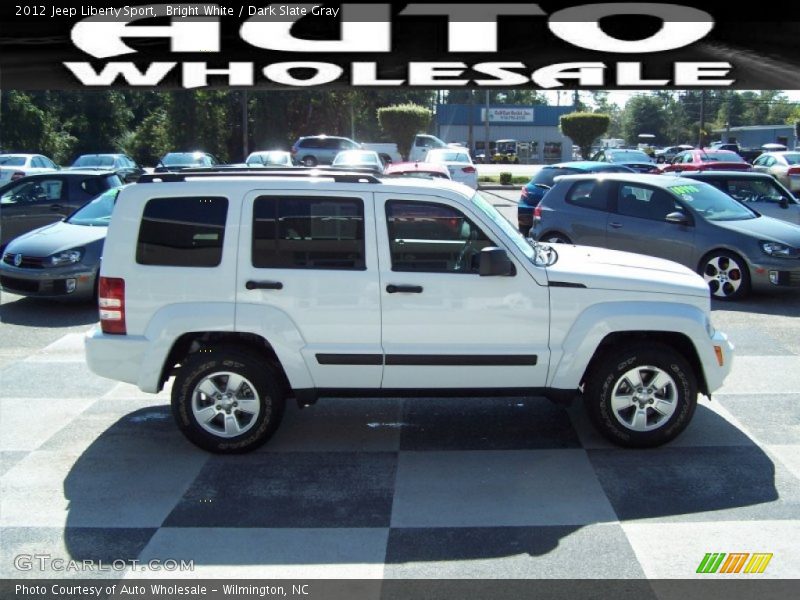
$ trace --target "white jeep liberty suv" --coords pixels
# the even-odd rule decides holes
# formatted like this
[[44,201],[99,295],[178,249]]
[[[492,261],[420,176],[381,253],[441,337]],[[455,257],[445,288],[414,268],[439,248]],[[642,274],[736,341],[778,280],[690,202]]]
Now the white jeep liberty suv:
[[94,372],[156,394],[173,375],[172,406],[177,425],[194,444],[216,453],[247,452],[264,443],[278,427],[287,397],[309,406],[320,396],[444,396],[539,395],[566,402],[581,393],[593,425],[612,442],[631,447],[655,446],[673,439],[687,426],[695,410],[698,392],[708,395],[720,387],[731,366],[733,347],[711,324],[709,290],[702,278],[677,263],[638,255],[562,244],[530,243],[477,192],[453,182],[371,176],[356,172],[299,169],[290,171],[200,171],[146,176],[120,193],[106,241],[99,286],[100,323],[86,337],[87,362]]

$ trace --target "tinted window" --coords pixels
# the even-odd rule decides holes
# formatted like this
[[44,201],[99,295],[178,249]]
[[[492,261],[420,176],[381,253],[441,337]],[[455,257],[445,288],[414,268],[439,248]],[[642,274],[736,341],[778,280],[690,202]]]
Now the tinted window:
[[467,273],[477,274],[479,270],[478,259],[482,248],[495,245],[474,223],[459,211],[448,206],[434,203],[406,201],[388,201],[385,205],[393,271]]
[[26,163],[26,157],[8,156],[0,156],[0,165],[5,166],[24,166]]
[[597,181],[589,180],[579,182],[570,189],[566,197],[567,202],[581,207],[605,211],[607,208],[607,200],[603,195],[598,193],[597,186]]
[[140,227],[136,255],[137,263],[147,265],[203,267],[212,267],[220,265],[228,204],[228,199],[216,197],[192,197],[190,198],[156,198],[147,202]]
[[321,140],[318,138],[307,138],[303,140],[297,145],[304,148],[318,148],[322,147]]
[[624,184],[619,187],[617,202],[617,212],[622,215],[660,221],[665,221],[666,215],[679,209],[672,195],[662,190],[653,189],[629,184]]
[[77,167],[112,167],[114,163],[114,157],[109,155],[85,155],[80,157],[74,162],[72,166]]
[[365,270],[364,217],[363,203],[360,199],[313,197],[264,197],[256,198],[254,205],[252,257],[253,266],[259,268],[324,269]]
[[543,184],[552,187],[554,182],[555,177],[578,173],[579,171],[571,168],[555,167],[543,167],[532,179],[531,183],[536,184]]
[[37,179],[14,186],[3,194],[0,199],[0,203],[5,204],[30,203],[54,201],[61,198],[63,185],[63,181],[59,179]]
[[729,180],[714,186],[719,188],[735,199],[741,202],[755,202],[778,203],[784,200],[792,203],[796,202],[779,188],[773,178],[750,178],[739,180]]
[[800,165],[800,153],[790,153],[782,155],[787,164],[792,165]]

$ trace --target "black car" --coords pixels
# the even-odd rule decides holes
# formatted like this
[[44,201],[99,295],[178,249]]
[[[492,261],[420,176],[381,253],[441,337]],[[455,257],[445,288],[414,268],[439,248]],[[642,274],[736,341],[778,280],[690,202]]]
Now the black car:
[[192,152],[172,152],[168,153],[161,158],[154,170],[155,173],[170,172],[179,171],[187,168],[208,167],[218,166],[220,163],[212,154],[200,151]]
[[0,251],[12,240],[23,234],[48,224],[62,220],[93,198],[110,189],[121,186],[123,182],[117,173],[108,171],[82,170],[70,170],[53,173],[44,173],[22,177],[0,188]]
[[69,168],[72,169],[96,169],[106,171],[112,171],[116,173],[124,183],[131,183],[137,181],[140,176],[145,174],[145,170],[132,159],[124,154],[85,154],[78,157]]
[[611,163],[617,165],[622,165],[634,170],[638,173],[656,173],[660,172],[654,160],[648,154],[643,151],[635,149],[604,149],[592,156],[591,160],[595,161]]

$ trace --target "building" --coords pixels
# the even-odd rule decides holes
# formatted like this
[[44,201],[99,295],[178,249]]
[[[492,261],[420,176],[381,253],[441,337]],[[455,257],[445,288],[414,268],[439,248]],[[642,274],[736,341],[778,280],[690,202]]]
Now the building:
[[[571,160],[573,154],[572,141],[561,133],[559,126],[560,115],[575,112],[573,106],[551,106],[545,105],[525,106],[509,105],[499,106],[495,105],[488,108],[488,137],[491,149],[496,141],[512,139],[523,143],[519,152],[520,162],[537,163],[553,163]],[[436,120],[437,136],[444,141],[466,144],[470,138],[469,134],[470,124],[472,125],[473,152],[482,153],[486,139],[486,107],[478,104],[441,104],[437,106]]]
[[725,129],[718,129],[713,132],[717,138],[730,143],[736,142],[743,148],[760,148],[763,144],[772,143],[784,144],[789,149],[797,148],[798,140],[793,125],[759,125],[757,126],[748,126],[732,127]]

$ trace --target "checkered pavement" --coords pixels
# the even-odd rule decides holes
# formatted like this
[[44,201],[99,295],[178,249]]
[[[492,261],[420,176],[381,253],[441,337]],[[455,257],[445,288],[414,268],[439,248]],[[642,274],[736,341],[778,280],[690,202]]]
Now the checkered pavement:
[[[302,412],[291,402],[276,438],[254,454],[226,457],[210,455],[189,444],[173,425],[166,391],[155,397],[91,374],[83,360],[81,334],[68,334],[42,351],[0,369],[0,567],[2,577],[422,578],[690,578],[706,552],[770,552],[775,555],[763,577],[800,577],[800,354],[765,331],[760,336],[743,335],[732,375],[711,403],[703,398],[690,428],[672,444],[658,449],[637,451],[612,447],[595,434],[579,406],[564,410],[541,398],[325,400]],[[182,573],[120,571],[89,573],[16,571],[12,559],[22,552],[76,560],[194,560],[194,571]]]

